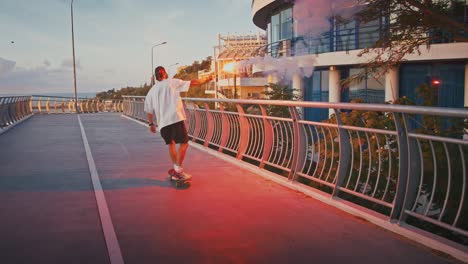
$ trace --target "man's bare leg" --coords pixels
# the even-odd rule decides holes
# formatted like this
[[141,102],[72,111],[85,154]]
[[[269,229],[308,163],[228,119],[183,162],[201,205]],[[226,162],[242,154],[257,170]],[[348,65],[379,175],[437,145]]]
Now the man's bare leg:
[[174,141],[169,144],[168,143],[169,150],[169,154],[173,164],[179,165],[177,160],[178,154],[177,156],[177,151],[175,142]]
[[182,166],[182,164],[184,160],[188,146],[188,143],[181,143],[179,147],[178,160],[179,164],[177,165]]

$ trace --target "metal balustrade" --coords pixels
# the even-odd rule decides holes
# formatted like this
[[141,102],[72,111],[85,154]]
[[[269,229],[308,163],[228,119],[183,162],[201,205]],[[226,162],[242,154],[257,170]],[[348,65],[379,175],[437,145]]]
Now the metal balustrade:
[[27,117],[31,112],[28,106],[30,98],[29,96],[12,96],[10,97],[0,97],[0,131],[14,124]]
[[[46,96],[36,95],[32,95],[30,99],[29,104],[31,112],[44,113],[76,113],[75,104],[75,99],[72,97]],[[94,98],[77,98],[77,103],[78,111],[82,113],[110,112],[123,112],[123,100],[106,100]]]
[[[330,198],[337,197],[375,211],[389,221],[411,224],[460,242],[468,237],[468,208],[467,193],[468,141],[466,135],[468,124],[468,110],[462,109],[394,105],[257,100],[240,100],[184,98],[188,131],[192,140],[207,147],[287,178],[290,182],[296,182],[319,191]],[[124,114],[137,119],[148,121],[143,109],[144,97],[125,96],[124,101]],[[325,108],[334,114],[328,119],[321,122],[303,120],[300,113],[303,108]]]
[[[31,95],[33,96],[14,96],[0,97],[0,132],[5,130],[15,124],[33,114],[40,113],[45,113],[49,114],[54,113],[76,113],[74,98],[70,97]],[[102,100],[94,98],[90,99],[86,98],[78,98],[77,105],[80,113],[112,112],[123,112],[123,104],[122,100]]]

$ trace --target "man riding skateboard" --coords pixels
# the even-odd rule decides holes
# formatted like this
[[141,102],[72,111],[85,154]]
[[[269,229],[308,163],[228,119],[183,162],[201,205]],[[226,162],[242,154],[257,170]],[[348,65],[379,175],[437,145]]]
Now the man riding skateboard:
[[[171,173],[172,169],[169,171],[172,180],[188,180],[192,177],[184,171],[182,166],[188,146],[188,136],[185,124],[186,117],[182,102],[180,95],[181,92],[187,92],[191,87],[201,85],[212,80],[212,77],[205,80],[197,80],[185,81],[173,78],[169,78],[167,73],[164,67],[160,66],[155,68],[155,75],[152,79],[152,84],[154,84],[147,94],[145,99],[144,110],[147,114],[149,123],[150,133],[156,133],[156,126],[153,122],[154,115],[156,115],[157,127],[162,137],[169,148],[169,155],[173,164],[173,173]],[[179,150],[175,144],[179,144]]]

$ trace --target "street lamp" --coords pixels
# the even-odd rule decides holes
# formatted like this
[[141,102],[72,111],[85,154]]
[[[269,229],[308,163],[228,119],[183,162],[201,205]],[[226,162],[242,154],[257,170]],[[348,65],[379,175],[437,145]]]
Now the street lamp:
[[[178,62],[173,64],[172,64],[168,66],[167,65],[167,69],[168,75],[173,76],[174,76],[174,75],[171,70],[171,67],[178,65],[179,63]],[[176,72],[177,74],[177,71]]]
[[77,97],[76,78],[76,71],[75,56],[74,37],[73,18],[73,0],[71,0],[71,22],[72,40],[72,44],[73,60],[73,64],[74,82],[74,90],[75,108],[75,109],[78,114],[79,112],[77,105]]
[[237,99],[237,90],[236,83],[237,75],[237,71],[236,67],[235,62],[231,62],[224,65],[223,69],[225,72],[229,72],[234,74],[234,99]]
[[[168,69],[171,74],[172,77],[171,67],[178,65],[179,63],[178,62],[173,64],[172,64],[168,66]],[[177,74],[177,71],[176,72]]]
[[152,68],[151,73],[152,71],[152,75],[154,74],[154,70],[153,57],[154,57],[153,55],[153,51],[154,47],[168,43],[164,41],[164,42],[159,43],[152,46],[151,50],[151,54]]

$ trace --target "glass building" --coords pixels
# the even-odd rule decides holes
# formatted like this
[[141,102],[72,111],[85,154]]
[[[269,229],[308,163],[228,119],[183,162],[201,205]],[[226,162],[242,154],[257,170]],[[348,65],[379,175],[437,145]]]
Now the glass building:
[[[422,48],[420,55],[408,55],[400,67],[392,69],[379,79],[366,78],[361,82],[355,82],[344,87],[339,83],[342,80],[363,70],[359,66],[365,61],[357,55],[362,49],[373,46],[382,36],[387,31],[389,19],[384,17],[378,20],[363,24],[356,20],[351,20],[346,23],[342,23],[331,17],[319,19],[318,14],[324,13],[320,10],[314,11],[315,6],[306,12],[296,5],[295,1],[275,0],[252,0],[253,23],[260,28],[266,30],[268,41],[267,51],[272,57],[291,56],[301,56],[315,61],[315,71],[311,76],[303,78],[293,78],[292,84],[293,88],[300,90],[305,101],[338,102],[352,102],[357,100],[367,103],[379,103],[392,102],[401,97],[405,96],[417,103],[421,103],[415,88],[422,84],[430,84],[434,77],[440,81],[436,105],[443,107],[453,107],[457,108],[468,107],[468,43],[455,43],[449,34],[437,31],[427,33],[440,35],[428,49]],[[328,110],[314,110],[308,109],[303,113],[307,119],[320,120],[328,117]],[[319,31],[304,30],[313,25],[320,24]]]

